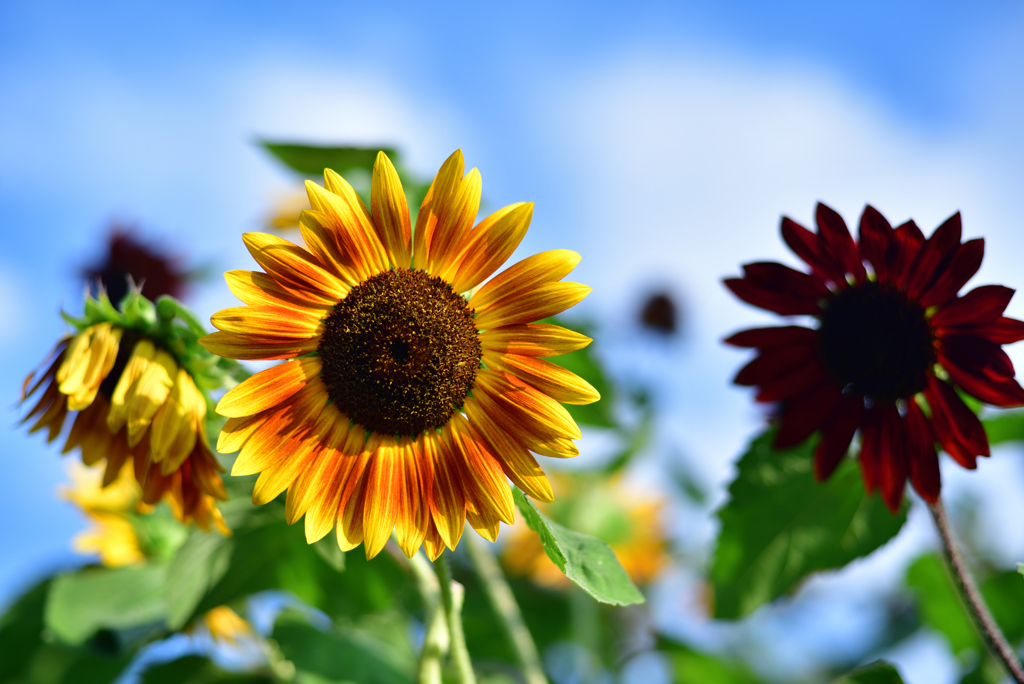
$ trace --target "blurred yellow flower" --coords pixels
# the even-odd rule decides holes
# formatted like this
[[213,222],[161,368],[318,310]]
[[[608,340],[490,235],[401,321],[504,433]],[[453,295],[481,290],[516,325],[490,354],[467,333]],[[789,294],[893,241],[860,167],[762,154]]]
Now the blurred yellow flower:
[[59,342],[52,356],[54,360],[33,386],[31,373],[24,383],[22,402],[43,388],[38,402],[22,422],[38,417],[29,432],[48,428],[48,442],[58,437],[69,414],[76,414],[62,452],[80,449],[84,465],[106,462],[103,486],[112,485],[127,463],[131,463],[145,503],[154,504],[165,498],[181,522],[194,522],[206,531],[215,525],[223,534],[229,532],[213,500],[227,498],[219,472],[223,470],[209,449],[205,425],[207,402],[188,372],[180,367],[173,356],[141,333],[106,322],[92,325]]
[[84,554],[97,553],[103,566],[117,567],[144,562],[146,557],[129,514],[133,512],[148,512],[149,507],[141,501],[141,490],[134,480],[129,466],[125,465],[114,481],[107,487],[101,487],[101,473],[96,469],[79,466],[70,469],[72,485],[62,490],[62,496],[72,502],[93,523],[90,528],[76,535],[72,543],[74,550]]
[[272,231],[277,232],[300,229],[300,214],[308,208],[308,199],[304,188],[300,188],[280,197],[266,217],[265,226]]
[[210,610],[203,616],[202,621],[208,630],[211,637],[214,641],[229,644],[237,644],[241,639],[251,637],[254,633],[250,624],[233,610],[226,606],[219,606]]

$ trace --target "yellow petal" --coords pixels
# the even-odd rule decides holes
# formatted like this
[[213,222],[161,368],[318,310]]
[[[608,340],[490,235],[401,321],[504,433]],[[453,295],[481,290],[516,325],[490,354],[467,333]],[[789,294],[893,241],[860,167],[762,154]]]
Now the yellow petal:
[[257,413],[275,407],[293,396],[310,382],[311,378],[318,376],[323,366],[319,357],[311,357],[287,362],[255,374],[227,392],[221,399],[217,406],[217,412],[221,415],[231,417],[240,417]]
[[176,470],[188,456],[195,444],[197,433],[197,421],[205,418],[205,403],[188,372],[181,368],[177,372],[174,385],[168,398],[154,416],[150,436],[150,454],[153,461],[160,464],[166,458],[169,462],[162,469],[168,474]]
[[581,405],[593,403],[600,399],[600,395],[594,387],[571,371],[545,360],[532,357],[513,354],[497,354],[486,350],[483,355],[483,361],[487,367],[506,372],[516,376],[533,387],[559,402],[569,404]]
[[424,457],[419,446],[408,437],[403,437],[398,448],[399,460],[402,472],[400,507],[395,525],[396,541],[407,557],[411,558],[422,545],[430,518],[430,510],[428,494],[432,485],[432,475],[431,462]]
[[466,400],[465,409],[471,426],[479,441],[487,445],[490,452],[512,482],[522,490],[535,499],[546,502],[553,501],[553,491],[549,481],[544,472],[525,446],[516,439],[497,426],[480,407],[474,397]]
[[367,559],[371,559],[381,551],[389,538],[400,510],[403,485],[403,452],[394,438],[389,436],[382,439],[382,443],[370,459],[366,483],[366,498],[363,514],[364,548]]
[[164,350],[157,350],[153,359],[127,393],[125,401],[128,411],[127,415],[128,441],[129,446],[133,447],[141,441],[153,417],[169,396],[177,373],[177,366],[172,356]]
[[477,374],[477,383],[474,394],[480,402],[482,407],[504,428],[514,434],[524,430],[537,435],[579,439],[581,434],[573,419],[559,403],[512,375],[499,371],[480,369]]
[[532,291],[538,286],[558,281],[567,275],[580,262],[580,254],[569,250],[560,249],[539,253],[526,258],[510,267],[486,283],[471,299],[470,306],[478,311],[483,311],[496,302],[504,301],[521,293]]
[[[479,330],[483,330],[534,321],[558,314],[580,302],[591,292],[591,287],[571,282],[554,282],[541,285],[528,292],[522,292],[513,297],[495,302],[482,311],[478,308],[475,322]],[[472,299],[469,306],[474,306]]]
[[430,261],[432,237],[438,222],[440,211],[446,204],[463,177],[464,163],[461,150],[456,150],[442,165],[432,182],[425,196],[418,214],[414,233],[413,266],[425,270]]
[[245,442],[232,468],[232,475],[238,476],[257,473],[270,467],[292,452],[308,439],[318,439],[311,432],[310,427],[327,404],[328,396],[322,382],[315,380],[306,385],[279,410],[267,412],[259,427]]
[[356,273],[363,279],[388,269],[389,265],[386,251],[372,224],[369,213],[351,186],[333,171],[325,170],[325,182],[341,192],[339,193],[323,188],[307,180],[306,187],[314,210],[305,213],[326,229],[323,235],[335,242],[334,253],[340,264]]
[[534,206],[532,202],[513,204],[500,209],[484,219],[471,231],[463,246],[457,259],[452,260],[457,267],[455,275],[450,278],[455,292],[468,292],[491,275],[510,257],[524,237],[531,221]]
[[246,304],[301,309],[310,314],[322,317],[328,313],[338,301],[334,298],[311,290],[287,289],[265,273],[243,270],[233,270],[225,272],[225,279],[230,290],[237,298]]
[[270,234],[253,232],[243,234],[243,240],[253,257],[262,268],[281,285],[288,289],[307,290],[326,294],[341,300],[350,288],[335,275],[329,272],[316,257],[306,250],[282,238]]
[[458,264],[452,262],[457,255],[457,248],[463,240],[467,238],[479,209],[482,186],[481,175],[474,167],[458,184],[448,199],[441,202],[435,201],[432,211],[437,212],[437,222],[431,238],[427,263],[427,270],[442,277],[450,277],[449,272],[454,273]]
[[390,257],[391,262],[395,267],[408,268],[411,263],[411,223],[408,203],[398,173],[388,157],[382,151],[378,153],[374,166],[371,187],[371,209],[375,228]]
[[449,449],[436,433],[425,433],[419,438],[424,441],[421,447],[424,455],[432,459],[433,484],[430,505],[432,521],[444,545],[454,549],[460,540],[465,522],[466,503],[461,465],[463,459]]
[[514,504],[509,483],[500,466],[491,454],[479,444],[465,418],[459,413],[455,413],[446,427],[450,427],[453,452],[461,455],[465,466],[466,490],[476,510],[481,511],[487,510],[492,511],[502,520],[511,525],[514,520]]
[[586,336],[558,325],[534,323],[528,323],[501,327],[487,330],[479,335],[481,346],[486,351],[533,356],[549,357],[568,353],[587,347],[592,340]]
[[270,360],[291,358],[317,350],[320,337],[312,336],[303,339],[269,342],[250,336],[216,332],[199,339],[200,344],[213,354],[223,357],[244,360]]
[[156,347],[149,339],[143,339],[135,344],[128,362],[117,383],[111,398],[111,405],[107,417],[107,425],[111,433],[117,434],[124,425],[128,415],[128,406],[126,398],[130,389],[134,386],[156,354]]

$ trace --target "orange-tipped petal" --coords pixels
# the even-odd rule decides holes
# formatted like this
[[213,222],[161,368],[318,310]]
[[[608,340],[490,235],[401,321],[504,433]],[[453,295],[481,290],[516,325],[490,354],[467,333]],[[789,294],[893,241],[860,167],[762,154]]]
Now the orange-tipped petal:
[[458,258],[453,260],[457,270],[451,281],[455,292],[466,292],[477,286],[502,266],[519,245],[526,233],[531,221],[534,206],[532,202],[509,205],[493,213],[478,224],[465,239]]
[[411,222],[408,204],[398,173],[388,157],[383,151],[379,152],[374,165],[371,186],[371,210],[377,232],[390,256],[391,262],[395,267],[408,268],[411,263]]
[[584,348],[590,344],[591,338],[558,325],[535,323],[511,325],[487,330],[479,335],[481,345],[484,350],[503,354],[508,353],[530,356],[548,357],[565,354]]
[[274,280],[287,289],[306,290],[325,293],[340,299],[346,295],[350,288],[335,275],[328,271],[319,259],[306,250],[282,238],[264,233],[245,233],[242,239],[255,260]]
[[476,308],[475,297],[468,304],[477,311],[476,324],[481,331],[499,327],[531,322],[560,313],[582,301],[591,291],[590,287],[575,282],[550,282],[507,299],[497,301],[483,310]]
[[470,305],[479,311],[486,310],[488,306],[534,289],[538,286],[558,281],[567,275],[580,262],[580,254],[569,250],[559,249],[539,253],[528,257],[510,267],[489,281],[472,297]]
[[322,365],[320,357],[311,357],[283,363],[255,374],[227,392],[221,399],[217,406],[217,412],[221,415],[229,417],[240,417],[254,414],[275,407],[293,396],[309,383],[311,379],[319,375]]
[[600,395],[594,387],[574,373],[556,364],[537,358],[512,354],[502,355],[484,351],[483,360],[488,367],[512,374],[557,401],[565,404],[584,405],[600,400]]

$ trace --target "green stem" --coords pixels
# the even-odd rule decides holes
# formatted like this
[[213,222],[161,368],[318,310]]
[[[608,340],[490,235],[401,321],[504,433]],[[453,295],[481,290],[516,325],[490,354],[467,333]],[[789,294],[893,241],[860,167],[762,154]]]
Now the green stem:
[[1018,684],[1024,684],[1024,668],[1017,656],[995,621],[967,567],[964,557],[953,537],[953,532],[941,500],[937,501],[929,507],[941,537],[946,557],[965,607],[972,618],[982,638],[994,656],[1003,663],[1006,669]]
[[537,649],[522,616],[520,609],[495,557],[485,545],[483,540],[474,535],[469,535],[465,542],[470,558],[492,606],[499,617],[516,654],[527,684],[547,684]]
[[426,609],[426,615],[424,643],[420,654],[417,671],[417,684],[442,684],[442,661],[449,649],[450,641],[445,612],[441,603],[441,591],[437,577],[432,570],[430,563],[421,552],[417,552],[410,560],[409,566]]
[[461,617],[461,613],[463,594],[461,586],[452,582],[447,552],[445,552],[434,562],[434,566],[440,586],[441,599],[447,618],[448,630],[450,637],[450,655],[455,665],[457,681],[461,684],[477,684],[466,644]]

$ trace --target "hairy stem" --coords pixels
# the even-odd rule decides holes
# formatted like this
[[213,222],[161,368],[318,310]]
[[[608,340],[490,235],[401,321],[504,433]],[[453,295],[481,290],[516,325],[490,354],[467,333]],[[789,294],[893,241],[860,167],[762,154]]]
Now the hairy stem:
[[442,684],[442,662],[449,649],[450,642],[445,610],[442,605],[440,585],[430,563],[421,552],[417,552],[409,562],[409,566],[426,609],[425,632],[424,641],[417,667],[417,684]]
[[462,586],[452,582],[447,551],[434,562],[434,566],[440,586],[441,599],[447,618],[447,622],[450,639],[450,655],[455,666],[457,681],[461,684],[477,684],[466,644],[461,617],[463,595]]
[[495,557],[485,545],[483,540],[474,535],[468,535],[466,542],[470,558],[492,606],[499,617],[524,673],[526,684],[548,684],[542,668],[540,658],[536,647],[522,616],[520,609]]
[[980,634],[993,655],[1002,662],[1006,669],[1018,684],[1024,684],[1024,670],[1019,659],[996,623],[983,599],[973,578],[967,569],[965,560],[953,537],[952,529],[941,500],[937,500],[935,504],[928,505],[941,537],[946,557],[963,602],[973,619]]

